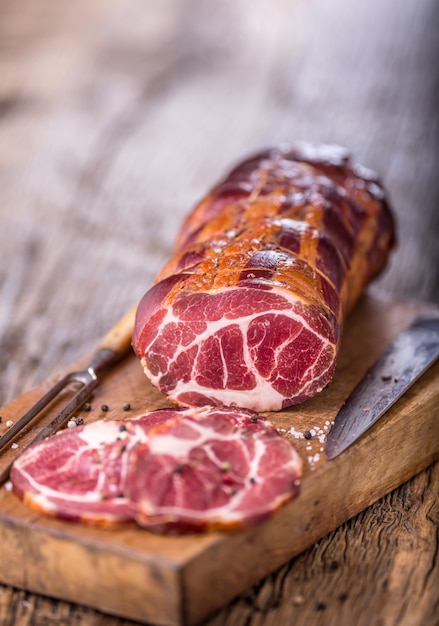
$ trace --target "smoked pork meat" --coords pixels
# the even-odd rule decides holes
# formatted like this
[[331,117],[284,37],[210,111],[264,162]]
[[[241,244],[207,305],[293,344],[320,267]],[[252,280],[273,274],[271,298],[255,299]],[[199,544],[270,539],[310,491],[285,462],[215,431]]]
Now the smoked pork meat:
[[283,146],[268,150],[241,163],[200,202],[184,222],[177,238],[175,254],[165,266],[139,304],[133,336],[133,347],[149,379],[172,401],[185,406],[218,405],[238,406],[260,411],[275,411],[304,401],[323,389],[333,378],[345,319],[370,281],[384,270],[395,241],[394,221],[382,186],[375,173],[355,163],[347,151],[337,146],[303,144],[295,147]]
[[63,520],[101,526],[111,526],[130,521],[157,532],[175,533],[198,532],[212,529],[235,530],[254,525],[269,517],[287,502],[298,495],[302,473],[302,461],[295,449],[265,418],[247,410],[228,407],[203,407],[182,409],[158,409],[127,420],[102,420],[64,430],[52,437],[32,445],[20,455],[13,465],[11,475],[14,493],[34,510]]

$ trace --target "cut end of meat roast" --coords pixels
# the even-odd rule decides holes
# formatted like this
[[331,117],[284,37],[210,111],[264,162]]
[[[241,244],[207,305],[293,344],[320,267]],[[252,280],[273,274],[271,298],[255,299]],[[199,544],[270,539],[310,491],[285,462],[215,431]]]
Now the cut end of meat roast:
[[323,389],[333,378],[345,317],[355,305],[368,282],[383,270],[395,241],[394,224],[383,189],[374,173],[354,163],[346,151],[336,146],[313,146],[305,144],[295,148],[283,147],[267,151],[240,164],[196,206],[181,228],[174,257],[167,263],[139,304],[133,336],[133,347],[149,379],[174,402],[187,406],[216,405],[240,406],[259,411],[277,410],[304,401]]
[[19,457],[12,467],[11,478],[15,493],[35,510],[65,520],[107,526],[128,522],[135,522],[154,531],[171,533],[196,532],[213,529],[235,530],[261,522],[298,494],[302,470],[301,460],[294,448],[267,420],[250,411],[223,407],[194,409],[159,409],[129,420],[117,421],[102,421],[66,430],[32,446]]
[[[317,303],[304,302],[281,285],[266,285],[250,278],[238,287],[202,292],[182,291],[170,295],[170,301],[164,300],[142,329],[136,342],[143,367],[153,383],[161,389],[171,400],[185,406],[221,405],[239,406],[259,411],[277,410],[310,397],[323,388],[333,377],[338,339],[338,333],[326,310]],[[145,319],[143,311],[154,297],[154,287],[144,298],[138,310],[138,319]]]

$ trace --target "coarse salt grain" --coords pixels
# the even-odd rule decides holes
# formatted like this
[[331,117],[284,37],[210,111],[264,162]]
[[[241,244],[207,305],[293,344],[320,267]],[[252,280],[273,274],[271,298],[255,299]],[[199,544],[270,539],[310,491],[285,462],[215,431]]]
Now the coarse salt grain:
[[67,424],[68,429],[69,428],[84,424],[83,423],[83,418],[74,416],[70,418]]
[[298,439],[304,438],[304,436],[302,432],[298,431],[293,427],[291,427],[288,432],[295,438]]
[[313,455],[308,457],[308,461],[311,470],[315,469],[316,462],[317,463],[318,463],[320,459],[320,453],[317,453]]
[[17,449],[19,447],[17,443],[13,443],[11,446],[11,449]]

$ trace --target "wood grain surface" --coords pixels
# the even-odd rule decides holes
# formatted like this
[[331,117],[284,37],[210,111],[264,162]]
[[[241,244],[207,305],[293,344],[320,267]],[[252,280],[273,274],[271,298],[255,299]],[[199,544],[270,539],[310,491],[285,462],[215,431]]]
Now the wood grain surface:
[[[343,0],[273,0],[206,2],[199,0],[150,2],[111,0],[66,2],[0,0],[0,406],[88,354],[100,337],[136,302],[169,255],[177,228],[189,208],[231,165],[253,151],[277,142],[301,139],[338,142],[349,147],[364,164],[379,171],[390,192],[398,221],[399,247],[387,272],[373,288],[399,298],[439,302],[438,124],[438,4],[433,0],[391,0],[354,3]],[[434,626],[439,623],[438,498],[439,472],[437,463],[357,516],[228,605],[209,621],[209,626],[296,624]],[[67,624],[127,626],[130,622],[95,611],[2,586],[0,590],[0,626]]]

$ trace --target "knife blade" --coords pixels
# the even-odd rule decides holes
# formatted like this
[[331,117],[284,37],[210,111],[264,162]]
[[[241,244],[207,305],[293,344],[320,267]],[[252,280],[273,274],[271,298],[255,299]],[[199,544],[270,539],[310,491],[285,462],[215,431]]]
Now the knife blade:
[[417,317],[405,330],[400,333],[390,346],[377,360],[368,371],[342,406],[333,423],[326,439],[325,452],[328,459],[332,460],[358,440],[407,390],[439,358],[439,311]]

